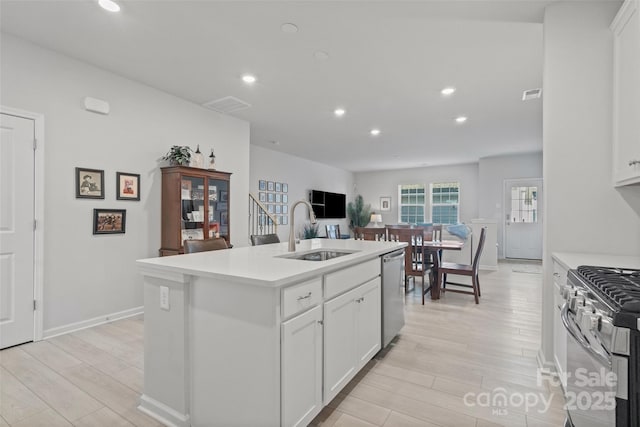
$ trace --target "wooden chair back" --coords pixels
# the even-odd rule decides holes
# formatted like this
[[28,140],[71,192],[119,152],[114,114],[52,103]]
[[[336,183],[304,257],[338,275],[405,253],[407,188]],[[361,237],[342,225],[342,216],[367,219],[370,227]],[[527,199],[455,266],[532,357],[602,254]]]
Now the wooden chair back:
[[472,267],[473,267],[473,271],[477,274],[477,273],[479,269],[479,262],[484,246],[486,235],[486,227],[481,228],[481,232],[476,253],[474,257]]
[[218,238],[213,238],[201,240],[197,239],[184,240],[183,244],[184,248],[184,253],[186,254],[216,250],[225,249],[229,248],[225,239],[221,237]]
[[263,235],[251,235],[250,237],[252,245],[253,246],[268,244],[276,243],[280,243],[280,240],[277,234],[267,234]]
[[340,229],[339,225],[335,224],[337,225],[327,225],[325,226],[326,232],[326,237],[329,239],[339,239],[341,238]]
[[356,241],[357,240],[384,241],[386,240],[386,228],[374,227],[356,227],[354,231]]
[[443,228],[442,224],[434,224],[432,225],[424,226],[424,240],[429,241],[442,241],[442,228]]

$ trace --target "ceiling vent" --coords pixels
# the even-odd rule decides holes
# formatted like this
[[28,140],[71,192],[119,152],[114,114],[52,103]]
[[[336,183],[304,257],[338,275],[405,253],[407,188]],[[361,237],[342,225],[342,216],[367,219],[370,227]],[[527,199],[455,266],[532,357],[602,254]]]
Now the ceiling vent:
[[541,96],[542,89],[538,88],[537,89],[525,90],[523,93],[522,100],[525,101],[536,99],[540,98]]
[[205,107],[220,113],[226,114],[252,107],[251,104],[245,102],[239,99],[232,96],[228,96],[222,98],[210,101],[202,105]]

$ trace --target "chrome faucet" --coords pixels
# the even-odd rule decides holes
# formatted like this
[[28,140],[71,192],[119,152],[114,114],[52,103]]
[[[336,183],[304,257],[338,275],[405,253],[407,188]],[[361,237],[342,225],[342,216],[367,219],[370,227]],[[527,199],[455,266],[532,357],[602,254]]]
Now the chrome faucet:
[[290,219],[290,227],[288,252],[294,252],[296,248],[294,225],[295,211],[296,206],[302,203],[306,204],[309,212],[309,217],[311,224],[316,224],[316,218],[314,214],[313,209],[310,203],[304,200],[299,200],[294,203],[291,208]]

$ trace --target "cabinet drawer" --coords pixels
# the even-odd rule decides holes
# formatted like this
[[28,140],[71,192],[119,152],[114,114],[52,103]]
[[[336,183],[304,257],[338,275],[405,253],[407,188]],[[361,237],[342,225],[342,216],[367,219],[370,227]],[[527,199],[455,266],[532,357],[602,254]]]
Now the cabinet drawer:
[[282,314],[283,318],[287,318],[294,314],[298,313],[316,305],[322,301],[322,281],[320,277],[300,284],[285,288],[282,294]]
[[332,273],[325,275],[325,299],[328,299],[366,282],[380,275],[381,267],[381,262],[379,258],[378,258]]

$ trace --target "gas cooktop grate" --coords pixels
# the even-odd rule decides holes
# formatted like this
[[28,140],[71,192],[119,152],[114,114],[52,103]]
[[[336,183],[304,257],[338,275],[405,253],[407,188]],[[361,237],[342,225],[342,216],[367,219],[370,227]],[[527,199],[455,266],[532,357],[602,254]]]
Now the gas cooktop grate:
[[618,309],[622,308],[625,304],[636,303],[640,303],[640,270],[622,269],[601,267],[585,266],[580,266],[577,270],[579,274],[591,288],[597,291],[604,296]]

